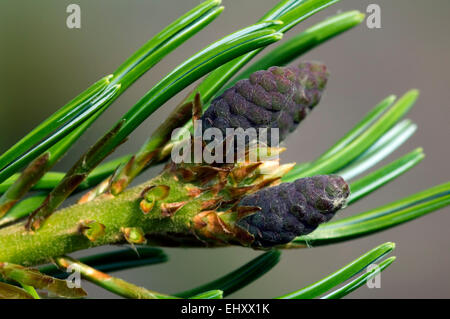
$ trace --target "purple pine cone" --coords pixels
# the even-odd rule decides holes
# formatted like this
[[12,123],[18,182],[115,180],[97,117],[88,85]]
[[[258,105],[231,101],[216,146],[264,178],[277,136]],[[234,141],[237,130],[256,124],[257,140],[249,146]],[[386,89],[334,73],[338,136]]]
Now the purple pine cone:
[[[287,67],[272,67],[265,71],[258,71],[252,74],[249,79],[242,80],[227,90],[219,97],[213,100],[210,106],[202,117],[203,130],[213,127],[220,129],[225,136],[227,128],[279,128],[279,135],[280,141],[286,138],[306,116],[311,109],[319,102],[328,79],[328,73],[325,65],[317,62],[304,62],[297,67],[293,66]],[[268,141],[270,147],[270,135]]]
[[292,183],[284,183],[274,187],[267,188],[246,196],[240,201],[239,206],[256,206],[262,208],[258,213],[242,218],[236,224],[253,235],[255,239],[251,246],[259,248],[264,248],[291,242],[295,237],[308,234],[315,230],[320,224],[330,220],[338,210],[343,207],[350,192],[349,187],[342,177],[335,175],[324,175],[299,179]]

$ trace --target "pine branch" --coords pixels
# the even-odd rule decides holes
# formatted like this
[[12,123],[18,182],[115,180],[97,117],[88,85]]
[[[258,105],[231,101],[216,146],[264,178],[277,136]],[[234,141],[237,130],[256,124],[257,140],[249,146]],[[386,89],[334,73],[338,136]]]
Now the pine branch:
[[[229,164],[181,163],[169,162],[158,176],[136,187],[125,190],[134,178],[149,166],[166,160],[176,142],[170,141],[172,130],[181,126],[191,130],[190,115],[220,129],[230,126],[274,127],[290,133],[318,102],[327,81],[328,74],[324,64],[302,63],[300,68],[271,68],[237,84],[241,87],[229,89],[232,102],[219,95],[239,80],[250,76],[254,71],[288,63],[298,56],[362,22],[365,16],[356,10],[331,17],[297,35],[256,62],[232,79],[251,59],[297,24],[340,0],[282,0],[255,24],[231,34],[201,50],[182,63],[159,82],[122,117],[98,142],[88,149],[67,173],[49,172],[52,167],[121,93],[164,57],[215,19],[223,10],[219,0],[207,0],[178,19],[155,36],[121,65],[114,73],[103,78],[60,109],[22,139],[0,157],[0,260],[0,275],[6,283],[0,282],[0,298],[40,299],[36,289],[45,289],[62,297],[79,298],[87,295],[81,288],[69,289],[67,282],[49,275],[64,278],[65,274],[53,265],[40,266],[41,272],[25,267],[54,261],[62,270],[75,267],[87,280],[125,298],[168,299],[187,297],[194,299],[218,299],[246,286],[263,275],[278,263],[281,249],[320,246],[362,237],[414,219],[450,205],[450,183],[446,183],[357,215],[329,222],[340,209],[357,201],[398,177],[419,163],[424,157],[421,147],[348,185],[344,179],[350,180],[377,164],[412,136],[418,126],[409,120],[400,121],[418,99],[418,90],[409,91],[395,103],[395,96],[389,96],[368,113],[361,121],[316,160],[308,163],[280,165],[278,161],[260,159]],[[127,250],[91,256],[76,260],[64,255],[83,249],[112,244],[149,245],[191,247],[219,247],[235,245],[257,249],[270,250],[232,272],[213,281],[173,296],[148,290],[103,273],[166,261],[167,257],[160,249],[138,246],[135,250],[142,258]],[[341,269],[311,285],[280,297],[284,299],[314,298],[327,293],[322,299],[342,298],[391,265],[395,257],[384,259],[375,270],[360,274],[367,266],[379,260],[394,249],[394,243],[386,243],[375,248]],[[205,74],[204,79],[154,132],[137,153],[98,165],[111,153],[148,117],[171,98]],[[69,195],[96,185],[78,204],[56,211]],[[257,146],[253,151],[258,156],[268,150],[278,154],[283,149]],[[50,191],[21,200],[31,188]],[[287,97],[295,103],[281,103]],[[26,216],[29,220],[24,223],[17,222]],[[12,286],[13,281],[23,288]],[[21,174],[14,173],[25,167]]]
[[[239,75],[239,78],[244,78],[253,71],[267,68],[273,65],[284,65],[322,43],[355,26],[360,23],[364,15],[356,11],[349,11],[327,19],[306,30],[275,49],[261,59],[250,66],[246,71]],[[59,181],[63,178],[64,174],[53,172],[46,175],[37,183],[33,189],[50,189],[56,186]],[[233,74],[225,74],[220,71],[214,71],[205,81],[204,88],[209,87],[212,91],[211,96],[220,89],[217,83],[219,83],[215,77],[220,76],[224,77],[222,81],[227,81]],[[283,12],[280,8],[292,9],[292,5],[287,0],[271,10],[273,11],[265,16],[270,19],[279,18]],[[144,145],[141,150],[150,149],[147,153],[151,153],[156,147],[151,144],[155,144],[155,140],[160,140],[161,134],[154,134]],[[80,184],[80,189],[84,189],[90,186],[97,184],[99,180],[95,178],[89,178],[95,174],[90,174],[85,183]],[[0,193],[5,191],[17,177],[16,176],[0,184]],[[113,164],[105,175],[111,174],[117,166],[117,164]],[[166,128],[166,125],[161,125],[156,131]],[[166,154],[172,145],[169,144],[165,149]],[[235,79],[226,86],[236,83]],[[135,157],[146,157],[142,155],[139,156],[140,151]],[[203,100],[211,100],[207,96],[205,92],[206,98]],[[303,19],[297,19],[298,24]],[[150,160],[147,166],[153,164]],[[216,87],[210,87],[213,83]],[[202,91],[200,86],[197,90]],[[133,155],[127,155],[129,157],[130,159]],[[156,145],[161,146],[157,143]]]
[[[180,127],[186,123],[185,129],[192,129],[192,123],[185,117],[180,117],[178,113],[187,114],[184,112],[180,112],[177,107],[171,114],[167,120],[161,125],[156,130],[127,164],[122,166],[117,173],[95,189],[82,200],[92,200],[109,190],[114,196],[123,191],[135,177],[150,165],[166,159],[175,143],[170,141],[172,130]],[[207,103],[237,71],[263,49],[258,49],[223,65],[213,71],[197,86],[195,90],[184,99],[179,108],[184,105],[195,104],[198,108],[201,103]],[[361,22],[361,15],[355,16],[356,12],[351,13],[323,23],[295,38],[294,46],[292,40],[287,43],[291,52],[291,57],[300,55],[316,45]],[[323,9],[336,2],[335,0],[320,0],[303,3],[298,1],[294,4],[287,1],[281,2],[264,16],[259,22],[270,21],[276,19],[284,23],[272,26],[276,30],[284,33],[314,13]],[[287,53],[276,49],[269,56]],[[110,188],[101,187],[108,184],[112,184]],[[200,93],[202,100],[195,100]],[[317,41],[312,45],[313,37]]]
[[[241,220],[253,214],[270,214],[266,210],[246,204],[242,207],[230,203],[237,203],[248,195],[254,193],[278,180],[280,172],[286,172],[283,168],[274,171],[272,176],[263,170],[246,170],[247,178],[236,184],[235,176],[242,176],[243,166],[238,164],[235,168],[219,169],[203,165],[180,167],[169,165],[161,174],[148,182],[124,192],[116,197],[107,197],[63,209],[50,216],[46,222],[37,232],[24,232],[24,224],[19,223],[0,229],[0,244],[3,248],[0,252],[0,260],[27,265],[34,265],[47,262],[56,257],[78,250],[108,244],[140,244],[145,243],[170,246],[202,247],[232,245],[238,245],[259,248],[263,248],[266,243],[255,240],[255,235],[241,225]],[[309,198],[307,214],[326,214],[330,218],[348,196],[348,187],[341,179],[337,180],[333,177],[321,177],[316,182],[308,179],[298,182],[298,191],[305,190],[304,196]],[[290,228],[284,229],[284,219],[289,212],[280,211],[280,225],[272,224],[273,227],[278,227],[279,241],[285,241],[286,236],[291,236]],[[277,186],[268,189],[273,196],[281,196]],[[330,202],[326,211],[315,207],[316,202],[322,207],[326,201]],[[329,194],[319,186],[311,189],[311,182],[327,187]],[[317,218],[317,223],[324,221],[325,217]],[[16,245],[8,245],[12,240]],[[294,190],[292,184],[289,189]],[[209,181],[206,185],[205,178]]]
[[64,178],[52,191],[39,209],[32,214],[27,225],[28,229],[38,229],[41,225],[52,213],[83,181],[88,175],[101,161],[118,147],[130,133],[167,100],[194,81],[218,66],[236,57],[260,47],[280,40],[282,35],[268,28],[279,22],[265,22],[244,29],[234,33],[210,45],[184,62],[163,79],[155,86],[133,107],[119,120],[116,125],[86,152],[69,171]]

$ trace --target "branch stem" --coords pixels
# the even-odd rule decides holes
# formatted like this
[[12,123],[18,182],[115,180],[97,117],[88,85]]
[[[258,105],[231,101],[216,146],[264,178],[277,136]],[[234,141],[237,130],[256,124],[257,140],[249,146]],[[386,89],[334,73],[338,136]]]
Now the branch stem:
[[54,258],[54,262],[60,267],[66,269],[70,267],[77,270],[87,280],[113,293],[126,298],[141,299],[176,299],[176,297],[172,297],[167,295],[152,291],[146,289],[125,281],[119,278],[114,277],[95,269],[72,258],[66,256]]

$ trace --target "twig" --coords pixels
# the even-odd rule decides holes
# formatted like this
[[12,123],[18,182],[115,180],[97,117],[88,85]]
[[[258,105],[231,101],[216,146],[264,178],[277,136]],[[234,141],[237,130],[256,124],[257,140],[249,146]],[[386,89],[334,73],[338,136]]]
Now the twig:
[[137,286],[133,284],[99,271],[70,257],[65,256],[55,258],[54,261],[58,266],[64,269],[70,268],[73,270],[77,271],[87,280],[113,293],[126,298],[141,299],[178,299],[175,297],[148,290],[145,288]]

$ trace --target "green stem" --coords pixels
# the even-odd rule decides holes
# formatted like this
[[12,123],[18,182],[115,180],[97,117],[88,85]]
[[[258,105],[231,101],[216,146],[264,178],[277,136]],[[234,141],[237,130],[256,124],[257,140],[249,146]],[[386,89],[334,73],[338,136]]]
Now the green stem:
[[[152,185],[166,185],[170,187],[170,193],[165,202],[175,202],[185,197],[191,184],[177,182],[172,175],[164,173],[148,182],[130,189],[116,197],[103,199],[76,205],[60,210],[51,215],[37,232],[27,232],[23,223],[16,224],[0,229],[0,260],[25,265],[34,265],[48,262],[53,258],[79,250],[101,245],[127,243],[123,232],[124,228],[140,228],[148,235],[156,237],[160,236],[164,237],[168,233],[177,234],[181,237],[192,237],[192,230],[190,225],[192,217],[198,212],[201,198],[209,198],[207,193],[188,203],[171,218],[161,218],[161,208],[157,207],[146,215],[141,210],[139,204],[143,190]],[[104,234],[94,241],[92,241],[83,235],[82,228],[88,221],[95,221],[105,226]],[[205,245],[194,238],[193,239],[197,245]]]
[[[130,248],[122,249],[115,251],[92,255],[80,258],[79,261],[102,272],[111,272],[160,263],[166,262],[168,258],[161,249],[157,248],[143,246],[143,247],[138,246],[133,249]],[[53,264],[50,264],[39,267],[39,271],[45,274],[58,278],[66,278],[69,274],[61,271]]]
[[171,296],[148,290],[145,288],[137,286],[133,284],[99,271],[70,257],[65,256],[55,258],[54,261],[58,266],[64,269],[71,268],[72,270],[79,271],[83,278],[111,292],[126,298],[141,299],[176,299],[176,297],[171,297]]
[[[134,244],[145,243],[168,246],[198,247],[235,245],[250,246],[255,238],[235,223],[244,216],[258,210],[253,207],[246,211],[234,209],[225,203],[236,201],[245,194],[257,190],[278,179],[291,165],[282,165],[269,174],[251,170],[242,171],[243,166],[220,168],[203,165],[172,165],[167,166],[161,174],[147,182],[123,192],[117,196],[104,195],[96,200],[74,205],[53,213],[37,231],[28,231],[23,223],[14,224],[0,229],[0,261],[26,265],[35,265],[49,262],[53,258],[83,249],[104,245],[129,243]],[[246,174],[250,177],[236,184],[232,176]],[[226,205],[221,208],[217,206],[222,204]],[[224,179],[224,171],[228,176]]]

